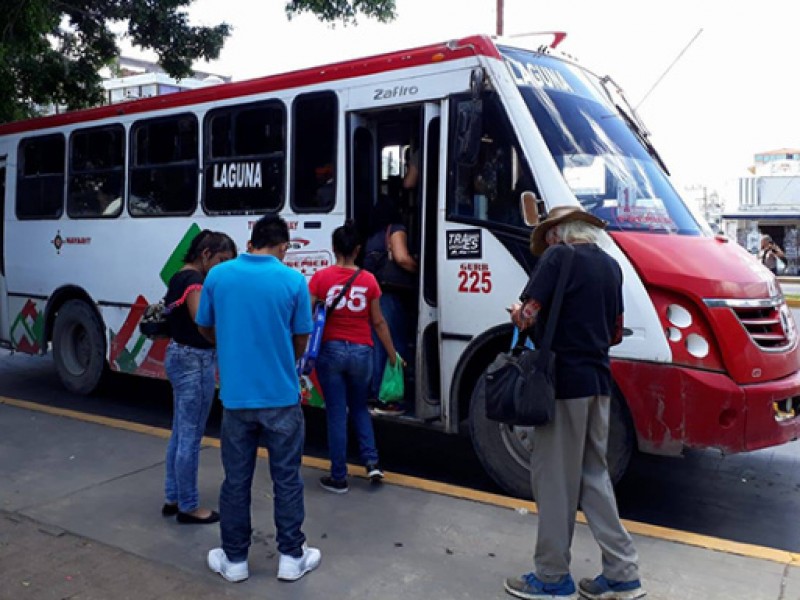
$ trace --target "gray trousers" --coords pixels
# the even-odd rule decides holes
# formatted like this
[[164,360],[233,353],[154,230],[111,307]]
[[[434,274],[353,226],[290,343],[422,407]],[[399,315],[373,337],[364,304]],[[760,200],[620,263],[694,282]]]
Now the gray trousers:
[[551,424],[536,428],[531,463],[532,488],[539,512],[537,538],[534,558],[535,574],[544,582],[554,582],[570,572],[571,546],[575,525],[576,514],[579,504],[586,517],[590,529],[602,552],[602,572],[606,578],[618,581],[638,580],[638,557],[631,538],[619,520],[615,497],[606,462],[609,424],[610,399],[607,395],[557,401],[555,416]]

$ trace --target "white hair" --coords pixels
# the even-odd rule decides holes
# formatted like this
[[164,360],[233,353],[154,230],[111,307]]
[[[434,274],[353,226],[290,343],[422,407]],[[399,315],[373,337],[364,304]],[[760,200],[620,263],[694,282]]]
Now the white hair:
[[593,243],[599,243],[601,229],[585,221],[579,220],[573,220],[557,225],[555,229],[560,239],[567,244],[576,242]]

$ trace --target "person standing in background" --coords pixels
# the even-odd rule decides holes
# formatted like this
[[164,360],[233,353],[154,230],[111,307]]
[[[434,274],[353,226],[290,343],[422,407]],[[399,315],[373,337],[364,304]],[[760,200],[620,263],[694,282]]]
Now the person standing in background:
[[162,516],[175,516],[178,522],[184,524],[209,524],[219,521],[218,512],[199,507],[198,480],[199,449],[216,389],[216,357],[213,344],[201,335],[194,321],[204,279],[214,266],[237,256],[235,242],[224,233],[204,230],[193,239],[183,260],[184,265],[170,280],[165,298],[165,305],[178,304],[167,316],[171,339],[166,349],[165,370],[173,390],[173,422],[165,462],[165,502],[162,508]]
[[300,472],[305,430],[296,365],[306,346],[312,325],[310,297],[304,275],[282,264],[289,246],[289,230],[285,221],[276,215],[261,217],[254,225],[246,253],[214,270],[204,285],[196,320],[202,334],[217,344],[220,374],[220,398],[224,408],[221,432],[221,454],[225,476],[220,493],[220,526],[222,545],[209,551],[207,561],[209,568],[229,581],[236,582],[249,578],[247,558],[252,536],[251,515],[251,492],[259,442],[262,434],[267,446],[274,497],[273,503],[277,546],[280,554],[277,578],[293,582],[319,565],[322,556],[319,549],[308,547],[301,528],[305,517],[303,483]]
[[758,258],[761,263],[775,275],[779,275],[779,267],[778,269],[779,260],[784,261],[785,255],[781,248],[772,240],[771,236],[765,234],[761,237],[760,244],[760,249],[758,253]]

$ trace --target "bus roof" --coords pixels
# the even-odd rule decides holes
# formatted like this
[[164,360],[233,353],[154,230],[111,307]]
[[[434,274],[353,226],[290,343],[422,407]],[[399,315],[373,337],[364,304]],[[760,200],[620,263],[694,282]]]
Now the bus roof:
[[495,44],[488,36],[476,35],[452,41],[393,52],[253,79],[217,85],[148,98],[9,123],[0,125],[0,135],[24,132],[133,114],[184,106],[325,82],[345,79],[434,63],[455,60],[468,56],[483,55],[495,58],[501,58]]

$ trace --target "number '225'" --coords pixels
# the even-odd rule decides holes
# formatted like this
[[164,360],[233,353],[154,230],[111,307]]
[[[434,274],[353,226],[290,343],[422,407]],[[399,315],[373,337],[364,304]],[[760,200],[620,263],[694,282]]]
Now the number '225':
[[490,271],[472,271],[460,270],[458,273],[459,282],[458,291],[461,293],[490,293],[492,288],[491,275]]

